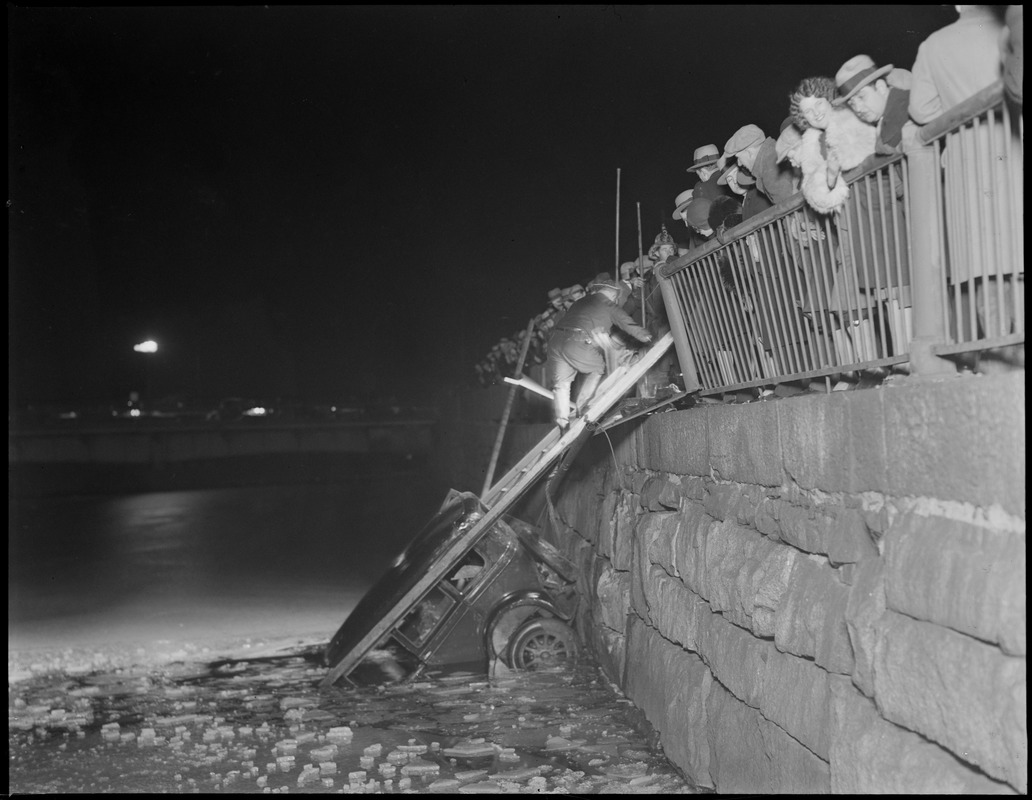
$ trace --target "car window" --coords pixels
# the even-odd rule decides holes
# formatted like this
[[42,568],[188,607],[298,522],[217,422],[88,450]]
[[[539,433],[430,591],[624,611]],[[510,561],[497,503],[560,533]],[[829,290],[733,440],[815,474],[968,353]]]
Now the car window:
[[420,645],[424,643],[456,601],[442,590],[439,586],[434,586],[426,596],[409,613],[397,627],[398,632],[415,644]]
[[458,564],[448,575],[446,579],[460,592],[465,593],[471,589],[479,582],[479,578],[485,573],[486,559],[477,547],[467,553]]

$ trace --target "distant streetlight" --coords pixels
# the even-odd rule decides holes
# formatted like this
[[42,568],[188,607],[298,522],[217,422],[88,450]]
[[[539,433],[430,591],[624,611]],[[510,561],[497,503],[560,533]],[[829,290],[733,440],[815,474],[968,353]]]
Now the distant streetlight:
[[[133,350],[136,352],[149,355],[158,352],[158,343],[151,339],[149,339],[133,345]],[[148,402],[153,399],[152,388],[152,376],[151,359],[146,359],[146,363],[144,366],[144,380],[146,387],[146,395]],[[139,400],[139,394],[131,391],[129,404],[131,416],[139,416],[141,412],[138,406]]]

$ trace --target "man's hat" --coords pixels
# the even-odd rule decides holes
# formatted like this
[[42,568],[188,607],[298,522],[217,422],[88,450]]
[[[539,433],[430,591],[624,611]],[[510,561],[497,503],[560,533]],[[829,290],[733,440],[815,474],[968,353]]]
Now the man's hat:
[[676,242],[668,232],[664,223],[661,227],[661,232],[656,236],[653,244],[648,251],[648,256],[650,259],[657,260],[659,248],[665,245],[673,246],[676,250]]
[[692,200],[694,189],[689,189],[680,193],[675,199],[675,209],[672,216],[673,221],[680,219],[680,214]]
[[686,210],[686,214],[689,224],[696,228],[704,228],[708,227],[708,216],[711,206],[711,201],[705,198],[701,197],[692,200],[689,204]]
[[709,144],[697,148],[694,152],[694,163],[685,171],[693,172],[701,168],[715,165],[720,155],[720,153],[715,144]]
[[753,124],[749,124],[740,128],[726,143],[724,149],[724,157],[725,159],[742,151],[754,145],[762,143],[766,137],[762,130],[757,126]]
[[721,185],[727,185],[729,176],[734,175],[739,186],[746,186],[755,184],[755,178],[743,167],[736,163],[726,167],[719,178],[717,183]]
[[620,285],[615,281],[607,277],[608,278],[597,279],[587,286],[590,293],[596,293],[608,289],[618,292],[622,291]]
[[845,62],[835,75],[835,80],[839,96],[834,101],[834,105],[841,105],[847,101],[863,87],[886,75],[893,70],[893,65],[889,64],[878,68],[869,55],[858,55]]

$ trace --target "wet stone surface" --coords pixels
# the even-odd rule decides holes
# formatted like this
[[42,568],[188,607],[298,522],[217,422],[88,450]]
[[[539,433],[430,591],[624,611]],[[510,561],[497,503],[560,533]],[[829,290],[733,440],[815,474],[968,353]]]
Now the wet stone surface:
[[490,677],[465,673],[431,676],[413,683],[368,689],[318,689],[326,670],[319,665],[317,648],[255,660],[229,660],[206,665],[183,663],[78,674],[60,670],[9,683],[9,788],[12,793],[103,792],[544,793],[696,793],[664,758],[643,718],[593,664]]

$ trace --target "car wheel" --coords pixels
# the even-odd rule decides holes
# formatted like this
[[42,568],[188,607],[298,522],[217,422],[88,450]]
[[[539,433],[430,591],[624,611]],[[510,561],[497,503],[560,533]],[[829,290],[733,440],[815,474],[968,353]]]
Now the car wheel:
[[509,651],[509,663],[516,670],[532,670],[550,667],[577,660],[579,652],[579,645],[575,632],[567,625],[555,619],[537,619],[524,626],[514,635]]

